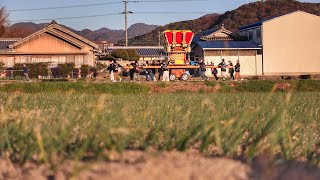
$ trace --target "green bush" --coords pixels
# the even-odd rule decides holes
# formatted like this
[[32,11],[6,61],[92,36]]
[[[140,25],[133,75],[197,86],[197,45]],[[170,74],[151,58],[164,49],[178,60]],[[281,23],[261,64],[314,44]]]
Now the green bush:
[[90,67],[89,65],[82,65],[80,68],[81,72],[81,76],[82,78],[86,78],[87,77],[89,73]]
[[296,91],[302,92],[315,91],[320,91],[320,81],[318,80],[299,80],[297,84]]
[[113,57],[122,59],[123,60],[129,60],[129,56],[127,51],[124,49],[114,49],[111,54]]
[[141,58],[140,57],[137,52],[136,49],[127,49],[128,54],[129,56],[129,60],[132,61],[137,61]]
[[[26,64],[26,65],[29,69],[29,77],[32,78],[38,78],[40,76],[48,76],[48,64],[46,63],[32,63],[30,64]],[[15,70],[23,70],[23,64],[15,64],[14,67]],[[23,76],[23,72],[21,71],[16,71],[18,72],[14,72],[14,76]]]
[[35,63],[37,70],[37,75],[44,76],[48,76],[48,64],[46,63],[37,63],[36,65]]
[[271,92],[274,85],[275,85],[275,81],[261,80],[260,81],[250,80],[252,81],[242,82],[241,83],[236,85],[235,89],[238,91],[243,92]]
[[208,86],[212,86],[213,87],[217,85],[218,83],[214,81],[205,81],[205,85]]
[[147,93],[150,89],[146,86],[130,83],[116,83],[108,84],[110,83],[104,84],[88,84],[81,82],[74,82],[76,83],[68,82],[43,82],[41,83],[34,83],[30,84],[20,83],[7,84],[0,87],[0,92],[13,92],[32,93],[36,93],[59,92],[64,92],[73,91],[76,93],[97,93],[118,94],[134,94]]
[[99,71],[100,71],[107,68],[108,65],[101,63],[98,62],[96,65],[96,70]]
[[67,63],[63,64],[58,64],[59,70],[59,75],[63,78],[67,78],[71,73],[75,67],[75,64],[73,63]]
[[99,60],[103,60],[107,61],[108,60],[112,60],[112,61],[117,59],[112,56],[113,55],[108,54],[105,56],[100,58]]

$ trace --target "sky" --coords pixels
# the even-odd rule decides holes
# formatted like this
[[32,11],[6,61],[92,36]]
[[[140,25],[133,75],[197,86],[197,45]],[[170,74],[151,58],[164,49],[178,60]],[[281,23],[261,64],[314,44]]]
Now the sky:
[[[9,19],[11,24],[18,22],[24,22],[23,20],[55,19],[58,18],[101,15],[106,15],[102,16],[72,19],[60,19],[56,20],[59,24],[63,24],[77,30],[87,29],[96,30],[105,27],[112,29],[124,29],[124,14],[117,14],[124,11],[124,3],[120,0],[0,0],[0,5],[5,6],[9,13]],[[158,25],[164,25],[173,22],[195,19],[207,13],[223,13],[226,11],[232,10],[242,5],[256,1],[254,0],[182,0],[154,0],[135,0],[138,1],[149,1],[136,3],[132,2],[128,4],[129,10],[134,13],[128,15],[128,24],[129,26],[135,23],[142,23]],[[57,9],[50,9],[27,11],[12,11],[14,10],[56,7],[76,6],[81,4],[81,7]],[[168,14],[163,13],[159,14],[147,14],[145,13],[139,14],[139,12],[194,12],[196,13]],[[320,3],[320,0],[300,0],[303,2],[315,2]],[[41,21],[33,21],[36,23],[47,23],[51,20],[43,20]],[[84,6],[91,4],[99,4],[101,5],[89,6]],[[150,1],[167,1],[165,2],[148,2]]]

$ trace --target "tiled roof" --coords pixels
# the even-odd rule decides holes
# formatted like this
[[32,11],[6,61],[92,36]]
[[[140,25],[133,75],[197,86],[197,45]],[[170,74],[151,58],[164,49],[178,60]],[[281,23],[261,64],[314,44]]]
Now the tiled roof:
[[244,26],[240,27],[239,29],[240,31],[246,29],[253,28],[254,27],[261,26],[263,22],[267,21],[268,20],[263,20],[258,22],[257,22]]
[[199,46],[203,49],[262,49],[258,45],[251,41],[201,41],[197,42],[198,47]]
[[220,29],[221,28],[214,28],[212,29],[211,29],[204,31],[201,32],[196,34],[193,39],[193,42],[197,42],[201,40],[201,37],[206,36]]
[[[131,47],[127,49],[135,49],[140,56],[145,57],[157,57],[162,56],[160,55],[164,53],[164,49],[162,48],[155,47],[155,48],[150,47],[146,48],[140,47],[134,48]],[[107,50],[108,53],[111,53],[114,49],[118,49],[118,48],[109,47]],[[124,49],[125,48],[121,48],[119,49]]]
[[92,42],[73,32],[59,25],[54,21],[52,21],[51,24],[48,25],[44,28],[30,35],[15,43],[10,45],[9,48],[14,48],[19,45],[25,42],[29,41],[34,38],[41,34],[46,33],[54,36],[73,45],[78,48],[82,49],[84,47],[84,43],[85,44],[97,49],[99,48],[98,45]]
[[14,43],[19,41],[20,40],[22,39],[18,38],[1,38],[0,41],[0,51],[3,51],[9,49],[9,48],[8,46]]

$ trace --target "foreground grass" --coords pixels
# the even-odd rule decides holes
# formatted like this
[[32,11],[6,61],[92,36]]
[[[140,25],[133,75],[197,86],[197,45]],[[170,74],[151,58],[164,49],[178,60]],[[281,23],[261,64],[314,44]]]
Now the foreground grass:
[[67,92],[93,94],[146,94],[152,92],[150,86],[158,87],[163,89],[175,87],[184,84],[191,87],[188,89],[178,89],[177,93],[186,92],[194,92],[192,86],[202,85],[204,87],[197,92],[201,93],[205,93],[205,88],[209,87],[217,90],[214,92],[223,92],[227,93],[238,92],[260,92],[267,93],[272,91],[275,92],[320,92],[320,80],[291,80],[287,81],[251,80],[249,81],[244,81],[238,82],[230,81],[226,81],[186,82],[181,82],[169,83],[161,82],[147,83],[143,82],[139,83],[128,83],[123,82],[119,83],[104,83],[84,82],[80,81],[76,82],[46,82],[24,83],[16,83],[0,84],[0,92],[5,92],[10,93],[14,92],[25,93],[40,93],[44,92],[51,93],[59,92],[63,93]]
[[173,94],[139,94],[135,93],[118,95],[81,93],[54,91],[49,90],[44,93],[0,93],[0,154],[9,154],[10,158],[16,162],[23,163],[28,160],[33,160],[53,164],[69,159],[80,160],[87,157],[108,159],[112,151],[120,152],[126,149],[138,149],[143,150],[150,147],[159,150],[185,150],[195,146],[199,151],[209,155],[220,155],[249,160],[258,155],[266,152],[283,159],[295,159],[306,160],[320,166],[320,156],[319,152],[320,142],[320,92],[294,93],[227,93],[205,94],[195,93]]

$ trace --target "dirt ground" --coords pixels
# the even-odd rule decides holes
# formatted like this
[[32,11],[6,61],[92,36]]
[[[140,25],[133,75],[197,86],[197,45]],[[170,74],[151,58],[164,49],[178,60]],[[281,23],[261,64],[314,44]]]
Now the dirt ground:
[[157,152],[126,151],[121,155],[117,154],[111,155],[109,161],[90,162],[92,161],[82,162],[67,161],[57,167],[55,172],[45,165],[38,165],[34,163],[28,162],[21,167],[13,163],[5,157],[0,158],[0,179],[24,179],[28,180],[43,179],[77,179],[81,180],[94,179],[103,179],[120,180],[125,179],[140,180],[144,179],[153,180],[164,179],[171,180],[192,180],[219,179],[230,180],[263,179],[267,180],[272,179],[297,180],[299,179],[312,180],[320,179],[320,170],[300,162],[269,162],[268,158],[262,157],[257,158],[250,164],[244,163],[240,161],[219,157],[207,157],[195,152]]

